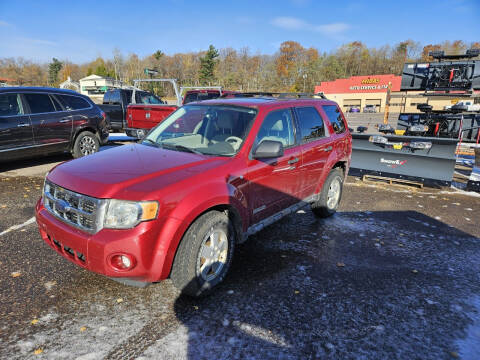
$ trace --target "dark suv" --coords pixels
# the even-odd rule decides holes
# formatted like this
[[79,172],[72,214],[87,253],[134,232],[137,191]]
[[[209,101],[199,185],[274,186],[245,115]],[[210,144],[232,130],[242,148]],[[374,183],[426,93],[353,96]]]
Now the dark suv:
[[105,143],[109,137],[105,119],[105,114],[87,97],[70,90],[65,90],[53,88],[27,87],[8,87],[0,89],[0,162],[55,153],[70,152],[76,158],[97,152],[101,143]]

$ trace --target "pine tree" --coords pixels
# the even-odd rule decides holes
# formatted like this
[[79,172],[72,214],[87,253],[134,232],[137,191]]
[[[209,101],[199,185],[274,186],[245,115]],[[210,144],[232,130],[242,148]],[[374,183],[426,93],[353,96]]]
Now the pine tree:
[[219,55],[218,50],[212,45],[210,45],[208,50],[204,56],[200,58],[200,75],[199,79],[202,85],[209,85],[214,82],[215,78],[214,72],[217,61],[216,59]]
[[59,59],[53,58],[51,63],[48,66],[48,84],[51,86],[56,86],[58,79],[57,81],[58,74],[62,68],[63,67],[63,63],[58,60]]

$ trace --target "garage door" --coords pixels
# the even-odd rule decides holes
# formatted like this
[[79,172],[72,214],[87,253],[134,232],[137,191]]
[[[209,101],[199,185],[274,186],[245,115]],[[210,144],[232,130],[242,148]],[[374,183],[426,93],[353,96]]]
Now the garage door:
[[343,111],[350,112],[351,110],[351,108],[356,108],[360,109],[361,107],[361,99],[344,99],[343,102]]
[[376,112],[380,112],[381,104],[381,99],[366,99],[365,104],[366,105],[374,105],[376,108]]

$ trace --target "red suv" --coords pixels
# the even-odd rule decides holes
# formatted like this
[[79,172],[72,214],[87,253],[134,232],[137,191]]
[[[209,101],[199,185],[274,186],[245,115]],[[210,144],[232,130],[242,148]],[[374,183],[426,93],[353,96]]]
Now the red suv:
[[206,293],[223,280],[230,265],[235,245],[282,217],[310,203],[315,216],[324,217],[332,215],[337,209],[342,193],[342,186],[350,165],[351,151],[351,137],[344,117],[336,102],[317,99],[280,99],[264,97],[208,100],[183,106],[150,131],[141,143],[126,145],[62,164],[53,169],[46,177],[43,196],[37,203],[36,216],[42,238],[53,249],[79,266],[131,285],[142,285],[168,278],[185,293],[194,296]]

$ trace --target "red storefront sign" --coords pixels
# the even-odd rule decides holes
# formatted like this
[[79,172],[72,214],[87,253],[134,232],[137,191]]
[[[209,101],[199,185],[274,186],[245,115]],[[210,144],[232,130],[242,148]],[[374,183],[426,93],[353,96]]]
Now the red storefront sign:
[[320,85],[315,86],[315,93],[322,92],[326,94],[355,93],[373,93],[386,92],[388,87],[388,82],[392,83],[391,91],[400,91],[401,80],[401,76],[396,76],[392,74],[386,75],[355,76],[345,79],[339,79],[327,82],[321,82]]

